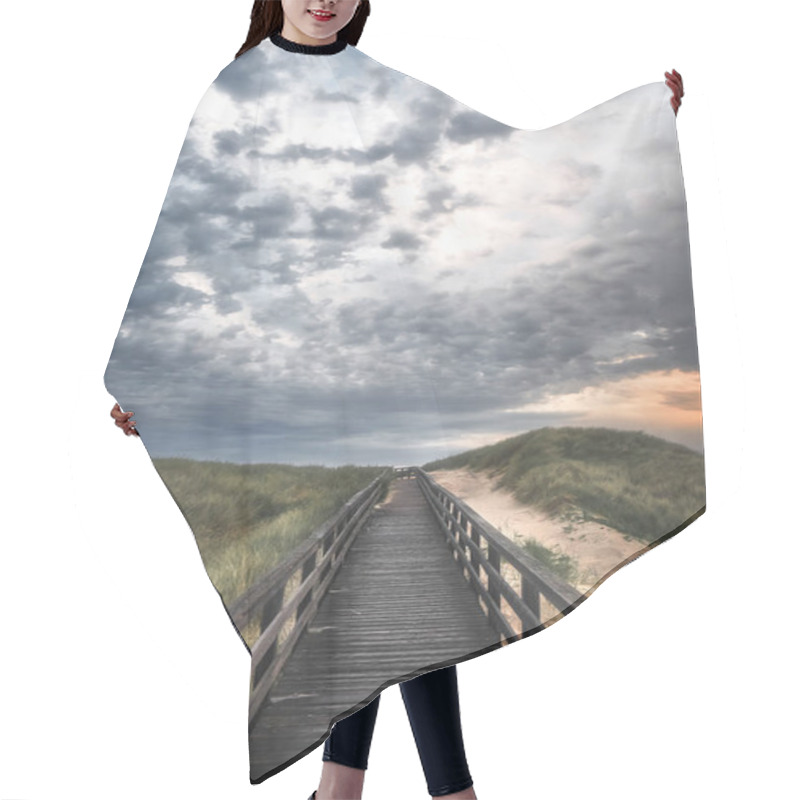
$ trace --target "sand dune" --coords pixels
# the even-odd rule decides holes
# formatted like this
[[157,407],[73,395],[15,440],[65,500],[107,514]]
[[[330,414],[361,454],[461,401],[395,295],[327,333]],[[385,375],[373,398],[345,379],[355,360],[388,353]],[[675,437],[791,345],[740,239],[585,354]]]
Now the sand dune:
[[579,577],[575,585],[580,592],[589,590],[624,560],[644,548],[644,544],[610,527],[597,523],[562,517],[551,518],[534,507],[522,504],[507,490],[494,488],[494,480],[486,474],[465,469],[430,471],[431,477],[464,501],[495,527],[518,544],[531,538],[555,552],[567,554],[577,562]]

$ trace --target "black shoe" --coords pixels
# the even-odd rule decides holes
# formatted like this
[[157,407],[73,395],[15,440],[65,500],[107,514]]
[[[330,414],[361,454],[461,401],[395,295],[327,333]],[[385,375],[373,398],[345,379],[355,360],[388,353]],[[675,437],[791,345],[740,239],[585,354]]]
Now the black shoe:
[[316,794],[316,790],[314,790],[314,791],[310,797],[309,796],[308,800],[315,800]]

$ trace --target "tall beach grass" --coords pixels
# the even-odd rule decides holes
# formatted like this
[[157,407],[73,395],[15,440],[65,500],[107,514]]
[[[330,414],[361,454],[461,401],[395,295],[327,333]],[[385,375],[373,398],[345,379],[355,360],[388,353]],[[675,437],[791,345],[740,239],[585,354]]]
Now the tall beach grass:
[[179,458],[153,459],[157,471],[191,527],[208,574],[228,607],[264,573],[279,563],[285,555],[330,517],[348,500],[384,471],[384,466],[297,466],[281,464],[240,464]]
[[489,445],[425,464],[424,470],[467,468],[487,474],[496,480],[496,488],[509,490],[522,503],[532,505],[553,516],[568,515],[599,522],[648,543],[672,531],[705,505],[704,456],[690,448],[644,433],[605,428],[549,427],[532,431]]

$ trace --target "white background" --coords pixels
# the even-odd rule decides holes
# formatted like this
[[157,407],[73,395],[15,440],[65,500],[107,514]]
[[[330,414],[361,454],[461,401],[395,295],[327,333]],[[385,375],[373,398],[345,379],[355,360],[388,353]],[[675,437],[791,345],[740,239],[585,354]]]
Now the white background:
[[[797,186],[797,91],[788,55],[795,46],[789,3],[693,2],[480,2],[476,0],[373,0],[373,13],[359,47],[377,60],[432,84],[482,112],[519,127],[546,128],[678,68],[687,89],[677,126],[688,205],[704,411],[708,512],[678,536],[612,576],[575,612],[543,633],[458,666],[464,734],[476,790],[481,800],[539,797],[551,799],[795,798],[796,639],[797,515],[791,508],[798,478],[794,367]],[[251,1],[40,2],[3,5],[2,282],[4,521],[0,550],[0,800],[307,798],[318,782],[323,746],[260,785],[250,786],[246,719],[250,662],[200,562],[194,539],[139,442],[114,427],[102,376],[192,114],[203,93],[243,43]],[[383,692],[363,798],[427,798],[425,783],[397,685]]]

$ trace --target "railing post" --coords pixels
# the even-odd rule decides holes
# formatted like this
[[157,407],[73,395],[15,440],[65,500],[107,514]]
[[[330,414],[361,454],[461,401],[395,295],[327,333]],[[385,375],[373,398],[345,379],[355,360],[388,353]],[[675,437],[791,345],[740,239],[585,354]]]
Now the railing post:
[[[501,561],[500,554],[493,545],[491,541],[487,541],[488,555],[487,559],[490,565],[499,573],[501,568]],[[488,589],[488,593],[492,600],[499,605],[501,592],[499,586],[497,586],[491,575],[487,575]]]
[[527,577],[523,575],[521,577],[521,597],[523,601],[533,613],[537,619],[541,620],[541,599],[540,592],[536,584]]
[[[470,537],[475,546],[480,548],[480,533],[469,519],[469,527]],[[478,554],[470,547],[469,555],[472,566],[477,569],[479,562]]]
[[[319,546],[321,561],[325,561],[325,557],[328,553],[331,547],[335,537],[336,526],[333,527],[322,539]],[[331,568],[330,562],[325,562],[321,572],[320,577],[320,581],[324,580]]]
[[[578,591],[485,520],[473,509],[422,471],[416,472],[424,481],[425,495],[434,510],[450,546],[454,548],[463,575],[485,603],[490,621],[509,640],[517,635],[503,606],[503,600],[509,611],[517,616],[524,628],[533,629],[541,624],[541,606],[545,599],[561,614],[566,607],[573,607],[583,599]],[[518,572],[520,579],[519,588],[512,585],[502,572],[504,563]],[[453,536],[454,525],[460,535]]]
[[[261,618],[261,631],[264,631],[272,622],[283,606],[284,595],[286,588],[286,582],[284,582],[279,591],[275,592],[270,600],[266,602],[262,609]],[[277,654],[278,639],[277,637],[258,664],[253,677],[254,685],[258,682],[263,674],[272,662]]]
[[[315,548],[308,556],[303,563],[301,575],[301,583],[304,582],[313,571],[316,565],[318,548]],[[305,609],[312,600],[313,594],[313,589],[301,600],[297,607],[295,619],[299,619]]]

